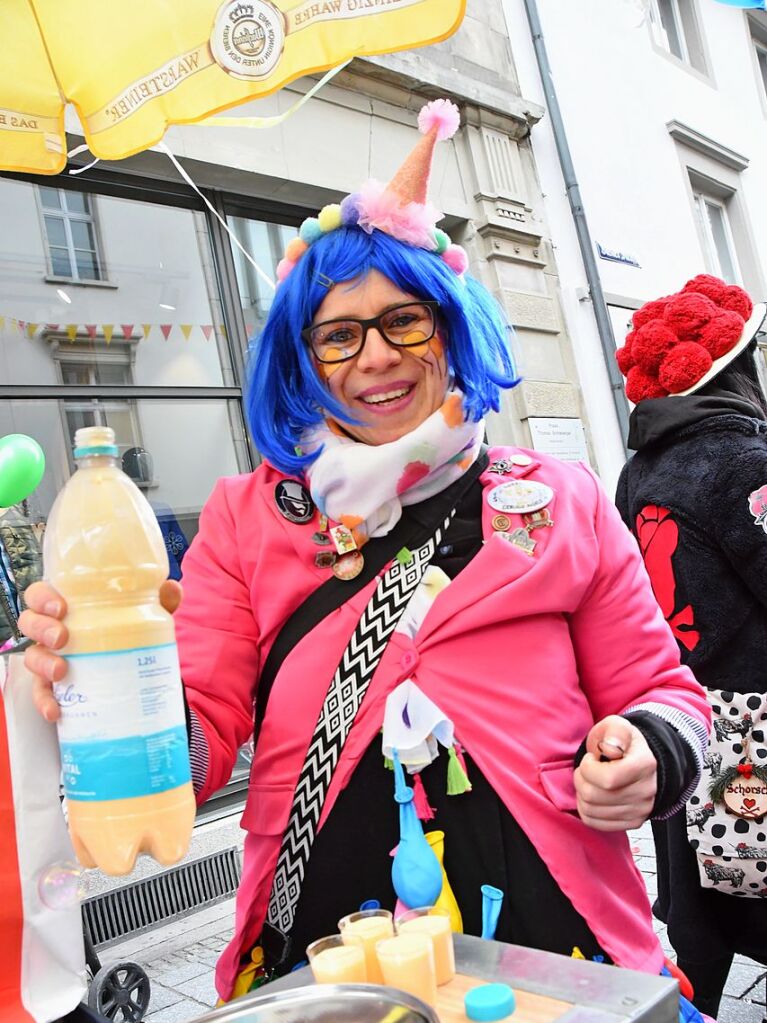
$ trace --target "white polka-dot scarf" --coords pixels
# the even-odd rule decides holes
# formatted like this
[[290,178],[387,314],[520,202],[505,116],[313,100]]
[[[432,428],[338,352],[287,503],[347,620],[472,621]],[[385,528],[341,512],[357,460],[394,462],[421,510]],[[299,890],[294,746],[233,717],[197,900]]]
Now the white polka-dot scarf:
[[306,473],[311,494],[319,509],[331,520],[342,523],[352,530],[359,547],[369,538],[387,535],[400,519],[403,505],[416,504],[440,492],[463,475],[478,457],[484,434],[484,421],[469,422],[465,419],[462,393],[454,387],[448,391],[443,405],[415,429],[398,440],[380,445],[368,445],[339,434],[326,423],[307,431],[300,443],[304,451],[310,452],[323,445],[322,452]]

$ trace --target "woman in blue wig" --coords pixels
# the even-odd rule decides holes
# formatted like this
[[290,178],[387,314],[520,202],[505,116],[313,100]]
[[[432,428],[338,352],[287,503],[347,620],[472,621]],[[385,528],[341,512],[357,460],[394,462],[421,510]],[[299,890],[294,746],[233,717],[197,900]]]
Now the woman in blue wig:
[[[440,215],[426,199],[433,146],[458,128],[458,109],[439,99],[420,111],[421,140],[389,184],[371,183],[305,222],[278,268],[279,286],[263,333],[252,349],[248,412],[252,437],[267,460],[249,475],[220,480],[201,514],[199,533],[183,559],[183,588],[167,582],[160,598],[175,611],[195,786],[200,803],[224,784],[240,747],[255,732],[255,754],[243,825],[246,835],[234,937],[219,961],[216,986],[226,999],[304,959],[305,947],[369,899],[391,909],[443,901],[457,926],[482,934],[482,888],[506,893],[494,930],[497,939],[570,955],[576,946],[586,956],[659,974],[665,962],[625,831],[681,805],[698,776],[709,723],[705,697],[680,657],[647,583],[636,546],[589,469],[513,447],[485,448],[483,417],[516,382],[507,329],[493,297],[467,274],[467,255],[436,227]],[[30,589],[21,627],[41,644],[26,652],[42,714],[58,717],[50,681],[62,679],[67,663],[54,652],[66,642],[65,601],[43,584]]]

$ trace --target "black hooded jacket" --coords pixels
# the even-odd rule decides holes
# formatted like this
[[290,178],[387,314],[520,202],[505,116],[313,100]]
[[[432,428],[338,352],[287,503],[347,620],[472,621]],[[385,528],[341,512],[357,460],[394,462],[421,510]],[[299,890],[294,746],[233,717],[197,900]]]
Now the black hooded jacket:
[[631,414],[629,444],[636,452],[621,474],[615,499],[622,517],[639,542],[655,594],[679,644],[683,662],[688,664],[705,687],[743,692],[763,691],[767,658],[767,423],[758,407],[734,393],[719,389],[716,393],[645,400]]

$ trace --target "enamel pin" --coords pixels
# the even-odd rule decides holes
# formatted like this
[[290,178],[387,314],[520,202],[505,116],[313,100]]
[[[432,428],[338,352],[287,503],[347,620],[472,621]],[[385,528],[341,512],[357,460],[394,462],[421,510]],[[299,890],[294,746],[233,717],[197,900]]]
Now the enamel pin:
[[532,557],[536,546],[536,541],[532,539],[526,529],[522,527],[518,527],[510,533],[504,532],[498,532],[496,535],[500,536],[509,543],[519,548]]
[[315,512],[315,505],[307,488],[297,481],[287,479],[279,482],[275,488],[275,502],[281,515],[289,521],[295,524],[305,524],[311,520]]

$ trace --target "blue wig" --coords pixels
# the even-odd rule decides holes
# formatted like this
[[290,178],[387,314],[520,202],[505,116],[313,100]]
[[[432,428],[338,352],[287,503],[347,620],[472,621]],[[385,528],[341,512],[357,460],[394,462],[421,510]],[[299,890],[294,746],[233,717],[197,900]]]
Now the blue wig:
[[376,229],[370,234],[357,227],[342,227],[326,234],[311,245],[278,288],[263,331],[251,345],[246,410],[251,435],[257,448],[276,467],[287,474],[300,475],[313,458],[296,451],[303,430],[320,422],[327,413],[340,422],[355,423],[349,409],[335,400],[316,370],[310,351],[300,334],[310,324],[328,289],[320,281],[321,275],[337,283],[360,277],[375,269],[402,290],[417,297],[439,301],[441,319],[447,331],[446,346],[449,365],[458,387],[464,392],[466,415],[475,421],[500,405],[500,389],[512,387],[518,382],[509,345],[510,327],[506,327],[498,304],[482,285],[470,278],[462,280],[435,254],[403,243]]

